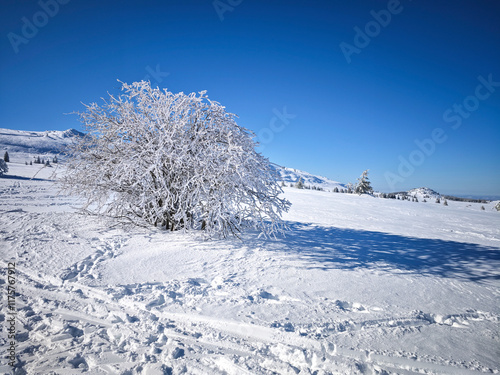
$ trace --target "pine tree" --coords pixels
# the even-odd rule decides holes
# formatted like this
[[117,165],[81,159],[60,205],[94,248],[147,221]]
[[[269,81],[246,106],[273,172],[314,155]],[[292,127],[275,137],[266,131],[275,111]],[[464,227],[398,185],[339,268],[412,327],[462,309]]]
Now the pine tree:
[[481,210],[485,210],[485,207],[483,206],[481,206]]
[[0,177],[4,175],[9,170],[6,162],[2,159],[0,159]]
[[371,184],[368,177],[368,170],[365,170],[360,177],[359,179],[358,177],[358,182],[355,188],[355,192],[360,195],[363,194],[372,194],[373,192],[373,188],[372,190]]
[[440,198],[438,197],[435,202],[436,203],[440,204],[438,203],[440,203]]
[[348,194],[352,194],[354,187],[354,185],[353,184],[349,182],[346,186],[348,188],[346,189]]
[[6,151],[4,155],[3,161],[4,160],[6,162],[10,162],[10,158],[8,152]]
[[57,156],[54,156],[53,161],[54,164],[57,164],[58,162]]
[[304,185],[302,177],[300,177],[295,186],[296,188],[300,189],[304,189]]
[[334,193],[338,193],[339,191],[338,187],[335,187],[333,191]]
[[443,203],[445,205],[443,206],[448,206],[447,200],[445,199]]

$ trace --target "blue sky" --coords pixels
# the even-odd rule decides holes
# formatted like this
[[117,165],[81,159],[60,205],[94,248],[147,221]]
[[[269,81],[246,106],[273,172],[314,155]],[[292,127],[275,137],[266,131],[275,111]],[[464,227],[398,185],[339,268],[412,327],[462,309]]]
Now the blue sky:
[[238,123],[254,131],[261,144],[262,153],[278,164],[304,170],[342,182],[354,182],[364,169],[369,169],[373,188],[384,191],[398,191],[426,185],[442,193],[462,195],[500,195],[500,2],[483,0],[426,2],[405,0],[375,1],[268,1],[248,0],[112,1],[108,2],[65,0],[17,1],[2,0],[0,60],[0,127],[25,130],[60,130],[80,127],[77,116],[65,114],[83,110],[82,104],[97,101],[120,88],[117,79],[128,83],[147,78],[155,85],[176,92],[208,91],[209,98],[220,102],[240,117]]

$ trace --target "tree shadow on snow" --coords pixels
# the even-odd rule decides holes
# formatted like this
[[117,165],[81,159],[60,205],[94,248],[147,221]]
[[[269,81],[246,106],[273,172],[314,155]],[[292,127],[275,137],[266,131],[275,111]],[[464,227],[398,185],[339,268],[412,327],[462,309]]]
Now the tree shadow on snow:
[[[416,238],[378,232],[318,226],[318,225],[288,222],[291,232],[287,232],[286,237],[275,240],[263,240],[266,250],[284,251],[309,261],[308,267],[324,269],[354,269],[361,268],[403,272],[437,276],[477,282],[500,279],[500,248],[467,243],[436,239]],[[259,239],[254,244],[258,246]]]
[[13,175],[4,174],[1,178],[4,179],[12,180],[29,181],[53,181],[53,180],[41,178],[31,177],[33,178],[28,177]]

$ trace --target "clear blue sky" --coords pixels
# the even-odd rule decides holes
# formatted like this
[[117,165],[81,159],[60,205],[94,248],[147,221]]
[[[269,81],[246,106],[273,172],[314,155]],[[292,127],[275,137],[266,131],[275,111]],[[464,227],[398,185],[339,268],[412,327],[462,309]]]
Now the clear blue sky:
[[220,102],[239,117],[239,123],[259,135],[263,154],[276,163],[322,175],[341,182],[354,182],[364,169],[369,169],[373,187],[383,191],[397,191],[425,185],[447,194],[500,195],[500,2],[493,0],[396,1],[283,1],[236,0],[84,1],[71,0],[13,1],[2,0],[0,16],[1,39],[0,70],[0,127],[27,130],[60,130],[80,127],[77,116],[64,114],[84,109],[81,103],[90,103],[119,90],[118,80],[130,82],[147,78],[154,84],[174,92],[208,91],[209,98]]

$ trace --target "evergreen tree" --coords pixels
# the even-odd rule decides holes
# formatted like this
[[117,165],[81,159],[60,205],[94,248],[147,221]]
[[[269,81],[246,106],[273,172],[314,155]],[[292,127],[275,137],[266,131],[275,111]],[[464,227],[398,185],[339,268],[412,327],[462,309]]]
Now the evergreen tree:
[[334,193],[338,193],[339,191],[338,187],[335,187],[333,191]]
[[443,205],[444,203],[444,206],[448,206],[447,200],[445,198]]
[[54,164],[58,163],[58,161],[57,156],[54,156],[53,161]]
[[30,161],[29,165],[32,165],[33,163],[34,162]]
[[354,186],[353,184],[349,182],[346,186],[347,187],[346,191],[347,190],[346,192],[349,194],[351,194],[353,191]]
[[438,197],[435,202],[436,203],[440,204],[438,203],[440,203],[440,198]]
[[8,173],[8,167],[6,162],[2,159],[0,159],[0,177],[3,176],[7,171]]
[[481,206],[481,210],[485,210],[485,207],[483,206]]
[[302,177],[300,177],[295,186],[296,188],[300,189],[304,189],[304,185]]
[[358,182],[355,188],[355,192],[360,195],[363,194],[372,194],[373,192],[373,188],[372,190],[371,184],[368,177],[368,170],[365,170],[360,177],[359,179],[358,177]]
[[8,152],[6,151],[4,155],[4,159],[2,159],[6,162],[10,162],[10,158]]

